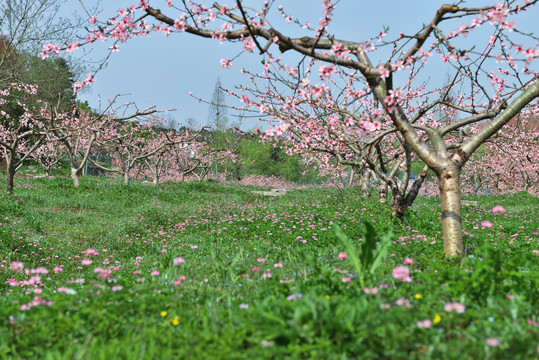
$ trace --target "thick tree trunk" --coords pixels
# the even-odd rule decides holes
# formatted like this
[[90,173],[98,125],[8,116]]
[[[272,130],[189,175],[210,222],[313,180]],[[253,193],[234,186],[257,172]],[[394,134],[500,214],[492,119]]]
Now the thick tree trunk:
[[404,220],[404,215],[409,206],[406,202],[404,197],[400,194],[394,192],[392,201],[391,206],[391,216],[392,218],[396,218],[401,222],[405,221]]
[[124,185],[128,185],[130,184],[130,180],[129,173],[127,170],[123,175],[124,175],[124,179],[123,181]]
[[159,182],[159,175],[155,174],[153,176],[152,185],[157,186]]
[[461,210],[460,177],[460,169],[456,166],[447,166],[440,174],[438,178],[439,184],[442,213],[442,224],[445,254],[450,257],[463,256],[462,230],[461,215]]
[[73,181],[75,187],[79,187],[80,185],[80,176],[81,170],[77,169],[78,168],[71,167],[71,177]]

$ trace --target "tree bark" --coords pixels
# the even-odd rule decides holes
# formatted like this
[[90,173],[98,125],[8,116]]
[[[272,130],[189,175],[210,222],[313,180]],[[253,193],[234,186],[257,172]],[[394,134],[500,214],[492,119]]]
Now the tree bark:
[[123,181],[124,185],[129,185],[130,183],[129,171],[125,171],[123,175],[124,175],[124,179]]
[[476,196],[477,195],[480,189],[485,182],[483,178],[479,175],[477,184],[473,190],[473,192]]
[[388,186],[386,182],[381,179],[379,179],[378,188],[378,200],[380,204],[387,204],[388,188]]
[[523,179],[524,191],[529,192],[530,183],[529,179],[529,175],[523,171],[521,171],[522,179]]
[[405,221],[404,220],[404,216],[405,212],[408,207],[406,204],[404,197],[398,192],[394,192],[392,201],[391,206],[391,216],[392,218],[396,218],[401,222]]
[[348,177],[347,187],[351,187],[353,182],[353,178],[355,174],[355,170],[354,167],[351,167],[349,172]]
[[13,163],[12,159],[8,158],[10,157],[8,155],[7,166],[7,192],[11,194],[13,192],[14,186],[14,178],[16,171],[16,169]]
[[371,196],[370,185],[370,178],[371,173],[369,169],[364,169],[361,173],[361,189],[362,193],[365,198],[369,198]]
[[459,182],[460,182],[460,170],[458,166],[454,165],[450,165],[443,169],[438,177],[439,184],[442,215],[442,224],[444,244],[444,251],[447,257],[463,256],[461,212],[461,198]]
[[79,187],[80,185],[80,176],[81,170],[72,166],[71,169],[71,177],[73,181],[75,187]]

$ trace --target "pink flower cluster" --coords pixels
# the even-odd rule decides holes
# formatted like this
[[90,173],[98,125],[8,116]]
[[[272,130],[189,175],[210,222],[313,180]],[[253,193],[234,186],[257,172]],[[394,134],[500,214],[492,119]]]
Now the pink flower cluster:
[[399,103],[402,99],[403,95],[403,90],[401,89],[397,89],[395,90],[389,90],[389,94],[384,100],[388,107],[388,112],[390,113],[394,111]]
[[504,207],[500,205],[496,205],[495,207],[490,210],[491,212],[496,213],[505,213],[506,211]]
[[401,265],[394,268],[392,273],[394,278],[400,280],[404,282],[411,282],[412,280],[410,276],[410,269],[409,267],[405,265]]
[[53,302],[52,301],[48,301],[39,296],[37,296],[30,302],[26,304],[21,305],[20,307],[20,311],[24,311],[28,310],[32,307],[40,305],[45,305],[49,306],[53,305]]

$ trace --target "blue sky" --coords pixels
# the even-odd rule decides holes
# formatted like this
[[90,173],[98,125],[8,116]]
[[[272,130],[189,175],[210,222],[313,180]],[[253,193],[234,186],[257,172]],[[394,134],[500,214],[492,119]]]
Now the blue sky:
[[[208,117],[208,105],[198,102],[188,95],[189,91],[200,98],[211,99],[218,76],[224,86],[230,88],[245,82],[245,76],[240,73],[242,68],[257,69],[260,65],[261,56],[257,53],[243,54],[235,60],[232,69],[223,69],[218,62],[223,58],[234,58],[242,49],[241,44],[226,43],[222,45],[214,40],[204,39],[182,33],[174,33],[167,37],[162,34],[153,34],[148,37],[130,40],[120,45],[120,51],[113,54],[109,60],[106,68],[96,75],[96,82],[80,98],[89,102],[93,108],[98,108],[100,99],[104,102],[118,94],[126,94],[121,102],[134,101],[141,107],[155,105],[160,109],[177,108],[170,115],[180,122],[192,117],[199,123],[205,124]],[[387,39],[394,39],[400,32],[411,34],[419,30],[424,23],[430,22],[437,8],[445,2],[429,0],[408,1],[394,0],[365,1],[361,0],[343,0],[338,3],[329,32],[342,39],[360,42],[376,36],[385,25],[391,28]],[[283,4],[289,14],[297,16],[301,20],[317,24],[322,12],[321,0],[284,0],[275,5]],[[102,21],[116,14],[117,10],[139,2],[135,0],[101,1],[101,12],[97,18]],[[310,35],[296,26],[287,24],[278,16],[269,19],[276,28],[293,36]],[[88,58],[98,59],[103,58],[112,42],[91,44],[87,49],[92,51]],[[448,71],[434,68],[429,73],[430,82],[437,86],[443,85],[448,76]],[[536,5],[533,14],[526,14],[517,22],[530,30],[537,30],[535,19],[539,17]],[[149,0],[150,4],[168,13],[165,0]],[[74,2],[65,10],[85,15],[79,2]],[[259,125],[255,119],[244,122],[243,129],[250,129]],[[263,1],[248,0],[243,3],[259,8]],[[486,1],[470,1],[467,6],[485,5]],[[96,0],[83,0],[84,5],[90,7],[95,4]],[[374,56],[372,60],[375,64],[382,59]],[[171,13],[174,19],[179,13]],[[229,104],[234,104],[231,98]]]

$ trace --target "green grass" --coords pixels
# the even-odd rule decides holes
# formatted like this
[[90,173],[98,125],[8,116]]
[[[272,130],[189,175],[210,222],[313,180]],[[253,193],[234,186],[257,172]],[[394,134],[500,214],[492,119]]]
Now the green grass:
[[[360,197],[358,189],[319,189],[291,191],[275,200],[252,194],[251,189],[213,182],[169,183],[154,187],[135,182],[125,187],[116,179],[84,177],[80,188],[74,188],[68,178],[16,179],[15,197],[0,195],[0,358],[88,359],[219,358],[287,358],[346,359],[350,358],[455,359],[501,358],[526,359],[538,357],[539,287],[539,200],[524,193],[476,198],[479,207],[464,208],[463,217],[467,254],[462,261],[444,259],[438,200],[419,198],[401,225],[390,220],[388,207]],[[355,269],[367,269],[337,256],[346,249],[333,231],[333,224],[339,224],[355,249],[364,249],[360,239],[380,239],[391,230],[393,243],[379,266],[363,276],[366,289],[377,288],[377,294],[366,294]],[[46,268],[48,272],[34,285],[23,284],[37,274],[16,273],[9,268],[13,261],[23,262],[25,269]],[[410,265],[412,282],[402,282],[392,276],[393,268],[402,264],[405,258],[412,258],[416,264]],[[455,302],[465,305],[464,313],[443,311],[445,304]],[[494,214],[488,210],[499,204],[508,211],[504,214]],[[437,319],[430,328],[420,328],[417,322]],[[110,270],[109,276],[100,278],[94,269]],[[482,229],[481,221],[492,221],[494,227]],[[486,344],[489,337],[500,341],[497,347]],[[186,261],[174,267],[173,261],[180,256]],[[96,249],[98,255],[84,255],[87,249]],[[81,265],[83,258],[92,260],[91,265]],[[20,286],[6,284],[11,279]]]

